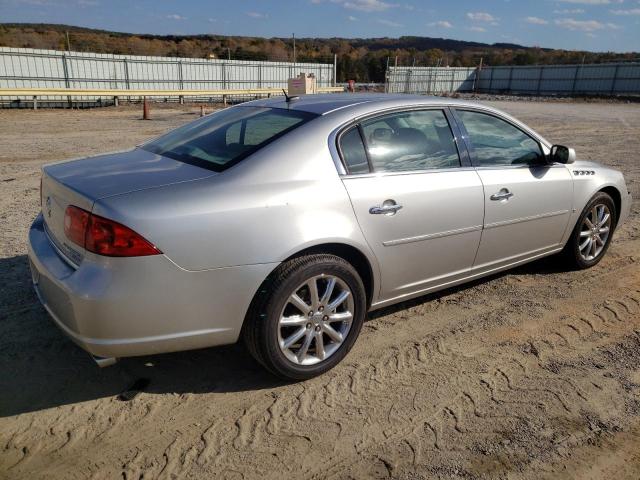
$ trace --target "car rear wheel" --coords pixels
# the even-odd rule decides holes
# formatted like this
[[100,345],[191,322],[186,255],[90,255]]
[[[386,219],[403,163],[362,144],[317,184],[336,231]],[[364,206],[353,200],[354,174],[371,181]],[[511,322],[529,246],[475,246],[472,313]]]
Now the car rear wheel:
[[258,361],[277,376],[292,380],[303,380],[322,374],[337,365],[346,355],[354,344],[362,326],[366,312],[366,295],[362,280],[353,266],[343,259],[332,255],[320,254],[296,258],[281,265],[267,280],[254,300],[244,328],[244,340],[249,350]]
[[594,266],[602,259],[608,248],[616,225],[617,215],[615,204],[610,196],[602,191],[594,196],[583,210],[579,219],[565,248],[565,253],[572,265],[579,269],[585,269]]

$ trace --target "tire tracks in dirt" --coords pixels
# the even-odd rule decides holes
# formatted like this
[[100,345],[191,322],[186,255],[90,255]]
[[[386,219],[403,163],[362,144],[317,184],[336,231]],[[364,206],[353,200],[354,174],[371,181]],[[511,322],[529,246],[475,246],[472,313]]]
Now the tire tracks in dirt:
[[[385,450],[403,445],[410,451],[413,465],[433,456],[424,452],[452,451],[499,437],[506,431],[519,429],[534,430],[530,419],[551,417],[568,425],[583,421],[585,413],[597,409],[590,402],[611,402],[612,398],[590,381],[575,378],[575,369],[581,369],[584,377],[589,367],[574,367],[564,359],[569,375],[550,372],[549,362],[559,356],[568,358],[610,344],[628,331],[630,321],[638,322],[640,311],[640,292],[627,287],[612,289],[619,295],[595,306],[590,315],[566,315],[562,312],[574,308],[566,305],[548,312],[535,328],[545,330],[543,335],[511,335],[510,344],[502,344],[498,353],[492,343],[470,342],[463,338],[476,334],[463,331],[449,336],[430,335],[403,347],[396,347],[384,353],[376,361],[348,365],[325,382],[315,381],[293,386],[299,393],[294,395],[278,394],[269,401],[253,405],[238,417],[216,422],[216,447],[204,446],[196,447],[195,459],[214,456],[216,467],[237,468],[237,459],[261,447],[286,443],[296,436],[316,445],[324,440],[312,433],[317,416],[323,417],[322,433],[327,434],[326,422],[334,422],[333,452],[316,458],[317,470],[310,469],[303,477],[309,479],[338,477],[349,471],[363,471],[364,464],[377,465],[372,453],[378,451],[381,463],[394,470],[393,454],[384,455]],[[408,379],[430,368],[435,371],[430,374],[450,389],[441,402],[426,408],[415,398],[430,394],[409,383]],[[349,405],[366,404],[366,397],[382,396],[389,391],[408,391],[411,403],[393,402],[385,414],[376,406],[359,410],[360,420],[356,422],[343,420],[349,417]],[[524,351],[520,345],[533,345],[536,354]],[[493,315],[500,316],[509,310],[506,304]],[[492,337],[494,329],[486,331],[482,338]],[[572,303],[581,303],[586,299],[579,295]],[[284,470],[287,462],[282,459],[277,466]],[[609,273],[618,277],[619,268],[613,268]],[[173,473],[179,473],[185,466],[178,465]],[[199,464],[206,467],[208,462],[200,460]],[[631,283],[639,278],[632,275]]]
[[[135,472],[145,471],[168,477],[190,471],[241,471],[242,463],[249,459],[250,471],[270,479],[270,472],[281,472],[304,467],[304,461],[287,454],[288,446],[296,445],[296,451],[321,451],[313,463],[320,469],[307,468],[306,478],[330,478],[372,466],[396,473],[401,466],[394,458],[411,458],[409,469],[456,449],[482,445],[514,429],[533,430],[530,419],[550,416],[580,421],[575,405],[588,410],[589,400],[603,393],[588,382],[576,381],[573,375],[550,378],[548,369],[557,355],[578,354],[610,343],[617,334],[627,332],[629,319],[637,319],[640,312],[640,294],[629,287],[617,288],[608,288],[618,295],[596,306],[592,314],[565,314],[581,304],[583,312],[590,310],[583,294],[548,305],[536,314],[535,330],[514,334],[518,321],[502,323],[495,319],[508,318],[512,305],[508,301],[496,308],[496,303],[464,313],[466,318],[458,318],[454,328],[438,329],[416,340],[418,332],[430,329],[419,319],[423,314],[418,307],[403,322],[403,339],[414,339],[391,347],[376,337],[386,337],[385,328],[362,337],[380,348],[377,354],[366,353],[319,379],[283,388],[268,395],[251,393],[247,400],[255,402],[248,407],[216,413],[215,419],[205,428],[188,427],[173,435],[164,434],[168,445],[160,456],[142,449],[121,459],[124,478],[135,478]],[[58,456],[67,456],[83,448],[83,442],[96,442],[116,435],[128,421],[142,426],[141,438],[157,422],[187,423],[179,416],[167,418],[165,409],[153,410],[134,402],[126,409],[113,412],[108,409],[98,414],[83,406],[73,407],[50,423],[47,441],[33,445],[16,467],[30,455],[56,450]],[[636,266],[625,257],[625,262],[611,261],[598,278],[623,279]],[[451,314],[459,314],[457,305],[439,302],[424,308],[438,313],[444,326]],[[175,404],[183,413],[200,403],[191,398]],[[434,391],[424,386],[440,386],[445,392],[436,404],[430,401]],[[73,431],[59,430],[52,426],[70,422],[81,425]],[[4,448],[20,449],[16,433]],[[98,433],[91,435],[81,426],[90,423]],[[566,287],[581,292],[582,280]],[[396,324],[393,318],[384,317],[378,322]],[[527,323],[526,313],[518,313],[519,321]],[[478,336],[478,325],[487,326]]]
[[[12,258],[0,317],[6,317],[6,359],[22,366],[18,373],[28,377],[44,352],[53,367],[41,367],[35,379],[44,380],[43,371],[57,379],[57,389],[73,388],[75,375],[92,382],[87,396],[80,395],[9,417],[0,418],[0,461],[10,479],[57,475],[69,478],[144,478],[199,477],[234,478],[331,477],[558,478],[564,465],[573,468],[568,455],[574,452],[585,463],[603,464],[611,479],[616,466],[604,460],[610,451],[619,464],[626,460],[630,478],[638,478],[639,428],[633,427],[640,409],[640,348],[639,207],[637,139],[602,120],[603,108],[586,105],[553,106],[515,103],[516,114],[560,141],[578,142],[586,157],[621,165],[635,198],[631,219],[615,235],[611,250],[596,268],[579,272],[562,272],[551,259],[461,288],[406,303],[373,316],[345,363],[321,378],[295,385],[259,383],[255,372],[237,369],[238,378],[210,379],[211,388],[177,382],[194,390],[152,390],[125,404],[103,394],[100,375],[65,361],[78,361],[83,354],[53,332],[31,333],[46,319],[38,309],[30,309],[34,296],[23,294],[30,281],[18,256],[25,254],[24,232],[37,209],[37,162],[6,164],[2,172],[16,180],[4,184],[9,195],[0,204],[0,213],[8,223],[3,255]],[[185,368],[164,370],[170,374],[203,370],[202,359],[227,360],[221,357],[195,354]],[[613,116],[625,115],[632,128],[638,124],[637,110],[612,106]],[[581,112],[571,129],[564,128],[566,111],[575,109]],[[125,362],[113,385],[130,382],[126,369],[136,361]],[[40,391],[36,380],[20,383],[33,392]],[[57,150],[50,142],[48,154],[58,158],[66,145]],[[122,123],[122,114],[105,113],[113,122]],[[102,113],[94,112],[81,118],[91,121]],[[68,139],[56,134],[57,142],[68,143]],[[63,353],[64,363],[52,360]]]

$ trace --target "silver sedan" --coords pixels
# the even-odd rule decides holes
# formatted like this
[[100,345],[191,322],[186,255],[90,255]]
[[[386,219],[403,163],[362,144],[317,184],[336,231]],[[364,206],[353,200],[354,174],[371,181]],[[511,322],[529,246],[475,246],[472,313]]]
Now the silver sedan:
[[29,231],[29,255],[35,291],[57,325],[101,365],[111,364],[118,358],[231,344],[242,338],[255,358],[277,376],[302,380],[325,372],[344,358],[357,338],[367,312],[558,253],[574,268],[588,268],[602,260],[616,227],[628,216],[631,200],[621,173],[596,163],[575,160],[573,149],[552,145],[521,122],[493,108],[466,102],[417,96],[335,94],[253,101],[209,115],[129,151],[44,166],[42,175],[41,212]]

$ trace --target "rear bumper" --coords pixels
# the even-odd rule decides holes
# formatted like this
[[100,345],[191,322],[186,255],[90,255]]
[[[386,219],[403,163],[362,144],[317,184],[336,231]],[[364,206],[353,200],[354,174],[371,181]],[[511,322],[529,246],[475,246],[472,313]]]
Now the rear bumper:
[[252,265],[199,271],[186,271],[177,266],[163,255],[128,258],[111,258],[88,254],[77,268],[67,263],[54,248],[44,230],[42,215],[38,215],[29,232],[28,252],[34,287],[39,299],[58,327],[76,343],[95,357],[126,357],[200,348],[235,343],[238,339],[245,315],[252,298],[261,283],[277,264]]

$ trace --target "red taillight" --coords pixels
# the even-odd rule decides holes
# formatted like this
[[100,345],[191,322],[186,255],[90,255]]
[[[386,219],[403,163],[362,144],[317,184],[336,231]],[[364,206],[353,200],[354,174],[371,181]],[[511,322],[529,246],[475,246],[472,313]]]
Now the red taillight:
[[85,238],[85,248],[90,251],[101,255],[125,257],[134,256],[143,256],[161,254],[160,250],[134,231],[125,226],[111,220],[94,215],[90,215],[90,219]]
[[85,235],[90,216],[90,213],[84,210],[74,206],[68,206],[65,212],[64,223],[64,231],[67,238],[78,245],[85,247]]
[[144,238],[129,228],[111,220],[93,214],[74,206],[68,206],[65,215],[64,228],[66,236],[75,243],[94,253],[106,256],[123,257],[155,255],[163,253]]

